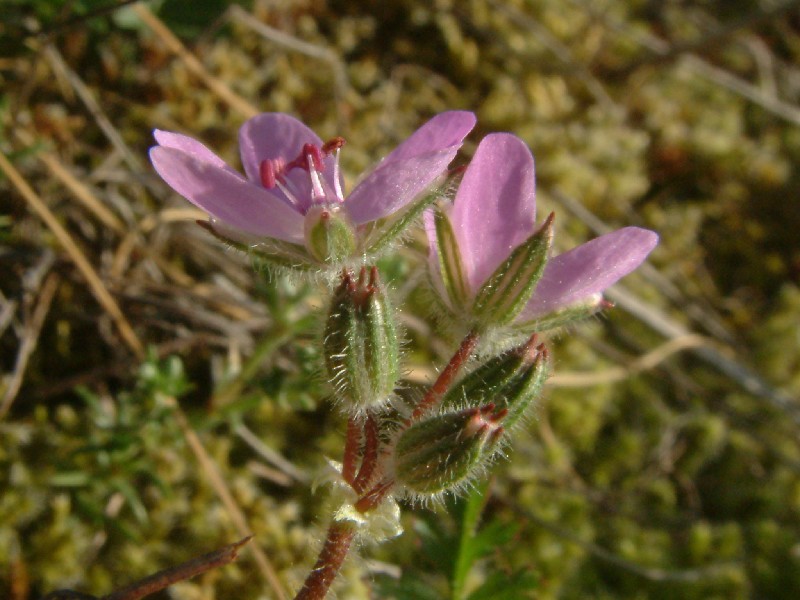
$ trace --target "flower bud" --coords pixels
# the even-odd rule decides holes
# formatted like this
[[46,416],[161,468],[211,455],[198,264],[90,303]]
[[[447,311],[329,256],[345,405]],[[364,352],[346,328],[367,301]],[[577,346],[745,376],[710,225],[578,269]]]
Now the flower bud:
[[506,409],[497,411],[492,403],[479,408],[475,407],[438,415],[414,423],[400,435],[394,449],[396,481],[412,492],[423,494],[436,494],[458,485],[480,468],[493,452],[504,430],[502,422],[507,413]]
[[544,272],[553,236],[554,213],[552,212],[540,229],[516,248],[511,253],[479,290],[473,305],[473,313],[484,324],[497,326],[511,323],[523,309],[533,295],[536,285]]
[[306,248],[318,260],[322,262],[339,262],[351,256],[355,248],[355,231],[345,215],[336,206],[326,205],[313,205],[306,214],[304,228]]
[[448,390],[443,399],[443,406],[450,407],[469,405],[479,405],[490,401],[500,408],[508,410],[508,414],[504,420],[505,429],[510,429],[526,411],[529,405],[539,397],[550,370],[549,354],[544,344],[537,344],[537,337],[535,333],[525,344],[507,351],[491,359],[463,378]]
[[399,374],[399,351],[394,314],[386,294],[379,281],[377,268],[372,266],[367,282],[366,268],[362,268],[357,282],[352,272],[344,271],[341,283],[334,292],[326,324],[323,344],[327,371],[342,398],[350,407],[359,410],[384,402],[392,393]]

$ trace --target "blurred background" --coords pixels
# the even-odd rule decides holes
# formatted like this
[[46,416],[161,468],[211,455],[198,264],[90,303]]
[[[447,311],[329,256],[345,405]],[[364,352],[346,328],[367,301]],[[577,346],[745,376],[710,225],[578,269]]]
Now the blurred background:
[[[556,367],[544,400],[526,426],[516,431],[512,452],[492,469],[479,526],[483,541],[462,591],[450,585],[464,529],[463,501],[405,510],[405,535],[352,557],[337,583],[338,598],[800,598],[800,185],[800,2],[757,0],[465,0],[297,0],[116,2],[112,0],[1,0],[0,31],[0,598],[27,600],[61,587],[98,595],[254,532],[256,538],[237,562],[152,597],[181,599],[290,598],[313,562],[324,532],[326,488],[309,491],[328,458],[340,459],[345,425],[330,405],[317,348],[322,297],[318,288],[256,269],[193,222],[202,215],[159,180],[146,159],[154,128],[178,131],[201,140],[238,168],[237,130],[246,118],[263,111],[285,111],[303,120],[323,138],[346,137],[342,159],[348,184],[431,116],[448,108],[473,110],[479,122],[457,162],[465,164],[483,134],[507,130],[525,139],[536,157],[539,213],[557,211],[556,244],[561,250],[623,225],[656,229],[662,240],[644,267],[609,291],[616,309],[550,340]],[[382,261],[403,316],[409,390],[430,380],[455,348],[425,311],[424,236],[415,235],[406,250]],[[480,596],[494,580],[509,586]]]

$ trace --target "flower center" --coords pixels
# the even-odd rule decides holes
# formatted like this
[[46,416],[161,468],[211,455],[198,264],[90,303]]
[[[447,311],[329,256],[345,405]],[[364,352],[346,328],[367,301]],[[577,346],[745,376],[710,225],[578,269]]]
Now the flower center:
[[[294,160],[287,162],[281,157],[274,159],[264,159],[259,166],[261,183],[267,189],[279,189],[293,206],[305,215],[311,205],[327,203],[331,201],[340,203],[344,201],[343,191],[341,187],[339,167],[339,151],[345,142],[344,138],[336,137],[320,146],[308,143],[303,145],[301,152]],[[309,178],[311,197],[306,198],[307,190],[300,187],[297,180],[290,179],[286,176],[294,169],[300,169],[307,172]],[[324,159],[332,154],[334,158],[332,181],[322,176],[326,166]]]

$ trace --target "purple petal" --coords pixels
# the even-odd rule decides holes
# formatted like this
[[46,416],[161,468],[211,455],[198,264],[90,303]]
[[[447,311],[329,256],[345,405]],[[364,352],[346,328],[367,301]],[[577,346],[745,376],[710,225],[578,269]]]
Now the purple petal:
[[448,111],[435,116],[424,124],[384,159],[384,163],[396,160],[401,160],[438,150],[442,150],[454,147],[459,147],[468,133],[472,130],[477,120],[473,113],[466,111]]
[[486,136],[481,142],[460,184],[450,216],[461,254],[462,262],[470,288],[474,293],[509,255],[511,251],[533,234],[535,230],[535,178],[533,157],[525,144],[518,138],[510,134],[499,133]]
[[150,157],[156,171],[174,190],[211,215],[228,225],[254,235],[271,237],[297,243],[303,243],[303,216],[263,189],[250,183],[238,174],[199,160],[193,156],[175,148],[157,146],[150,149]]
[[219,157],[199,141],[181,134],[156,129],[153,133],[154,137],[159,145],[163,147],[177,149],[191,156],[197,160],[214,166],[220,168],[232,169]]
[[458,152],[464,138],[474,126],[476,120],[473,113],[465,111],[449,111],[438,115],[423,125],[383,160],[372,173],[359,183],[346,200],[345,206],[352,220],[357,224],[373,221],[390,215],[403,207],[425,190],[442,174]]
[[634,270],[642,263],[658,242],[658,235],[652,231],[635,227],[626,227],[595,239],[549,260],[542,278],[539,282],[533,297],[524,310],[519,320],[528,320],[582,300],[602,292],[620,279]]
[[[299,157],[305,143],[322,146],[322,141],[313,131],[300,121],[288,115],[280,113],[265,113],[256,116],[245,122],[239,132],[240,151],[243,165],[248,178],[257,185],[261,185],[260,166],[263,161],[269,159],[281,159],[288,163]],[[299,208],[304,211],[311,205],[311,182],[308,172],[299,168],[294,168],[285,176],[289,183],[288,187],[294,194],[299,203]],[[334,189],[334,156],[328,156],[323,160],[324,164],[323,176],[328,183],[329,189]],[[287,200],[289,204],[293,204],[292,200]]]
[[383,163],[363,180],[357,186],[347,198],[344,205],[350,217],[356,225],[376,220],[388,216],[402,208],[429,187],[445,170],[459,149],[448,150],[436,151],[410,158]]

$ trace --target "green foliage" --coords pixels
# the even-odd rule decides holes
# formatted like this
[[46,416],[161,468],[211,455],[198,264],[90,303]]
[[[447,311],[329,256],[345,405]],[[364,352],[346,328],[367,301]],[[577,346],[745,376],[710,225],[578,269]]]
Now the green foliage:
[[[231,541],[234,528],[169,412],[167,398],[177,396],[286,585],[295,585],[312,562],[321,500],[292,479],[259,466],[256,453],[234,433],[241,423],[308,476],[320,466],[320,454],[340,459],[342,421],[326,407],[326,387],[317,344],[321,303],[317,290],[264,269],[252,277],[250,263],[189,224],[156,219],[173,201],[154,181],[144,158],[154,126],[200,137],[236,166],[236,128],[243,120],[128,9],[98,14],[111,0],[0,0],[1,149],[52,209],[101,276],[142,339],[173,358],[136,367],[81,275],[3,176],[0,233],[3,394],[37,301],[35,278],[42,248],[55,249],[60,283],[25,371],[23,386],[0,426],[0,597],[27,600],[66,585],[97,594]],[[662,240],[650,263],[662,279],[633,275],[622,284],[652,311],[710,339],[708,347],[755,370],[773,392],[800,393],[798,197],[800,138],[797,125],[696,67],[698,59],[762,91],[771,89],[792,108],[800,44],[791,12],[767,17],[756,2],[509,1],[252,2],[253,17],[338,56],[347,85],[339,86],[336,64],[261,36],[237,20],[217,23],[228,2],[147,2],[217,79],[262,110],[291,112],[322,135],[348,138],[341,162],[350,182],[430,116],[449,107],[476,110],[480,127],[465,146],[465,158],[487,131],[510,131],[524,138],[536,156],[539,214],[556,209],[555,253],[595,234],[589,222],[569,213],[555,192],[563,192],[610,226],[636,223],[659,231]],[[498,597],[510,581],[539,598],[797,598],[800,519],[798,427],[792,413],[703,360],[703,352],[684,351],[626,379],[578,387],[553,385],[532,421],[515,432],[512,453],[494,467],[493,497],[479,521],[465,519],[472,495],[451,514],[414,509],[404,537],[364,554],[403,569],[399,583],[365,573],[370,563],[348,563],[339,597],[449,598],[458,585],[467,598]],[[407,300],[405,357],[414,365],[404,393],[412,397],[453,345],[429,314],[423,242],[408,232],[409,250],[388,254],[379,262],[397,304]],[[610,373],[665,342],[663,337],[619,307],[551,342],[555,375]],[[266,593],[251,561],[174,588],[171,598],[256,598]],[[109,229],[38,160],[46,147],[125,223],[122,233]],[[50,64],[27,18],[36,19],[141,167],[131,166],[64,73]],[[676,49],[664,57],[641,42],[650,35]],[[11,596],[10,583],[30,582],[20,596]]]

